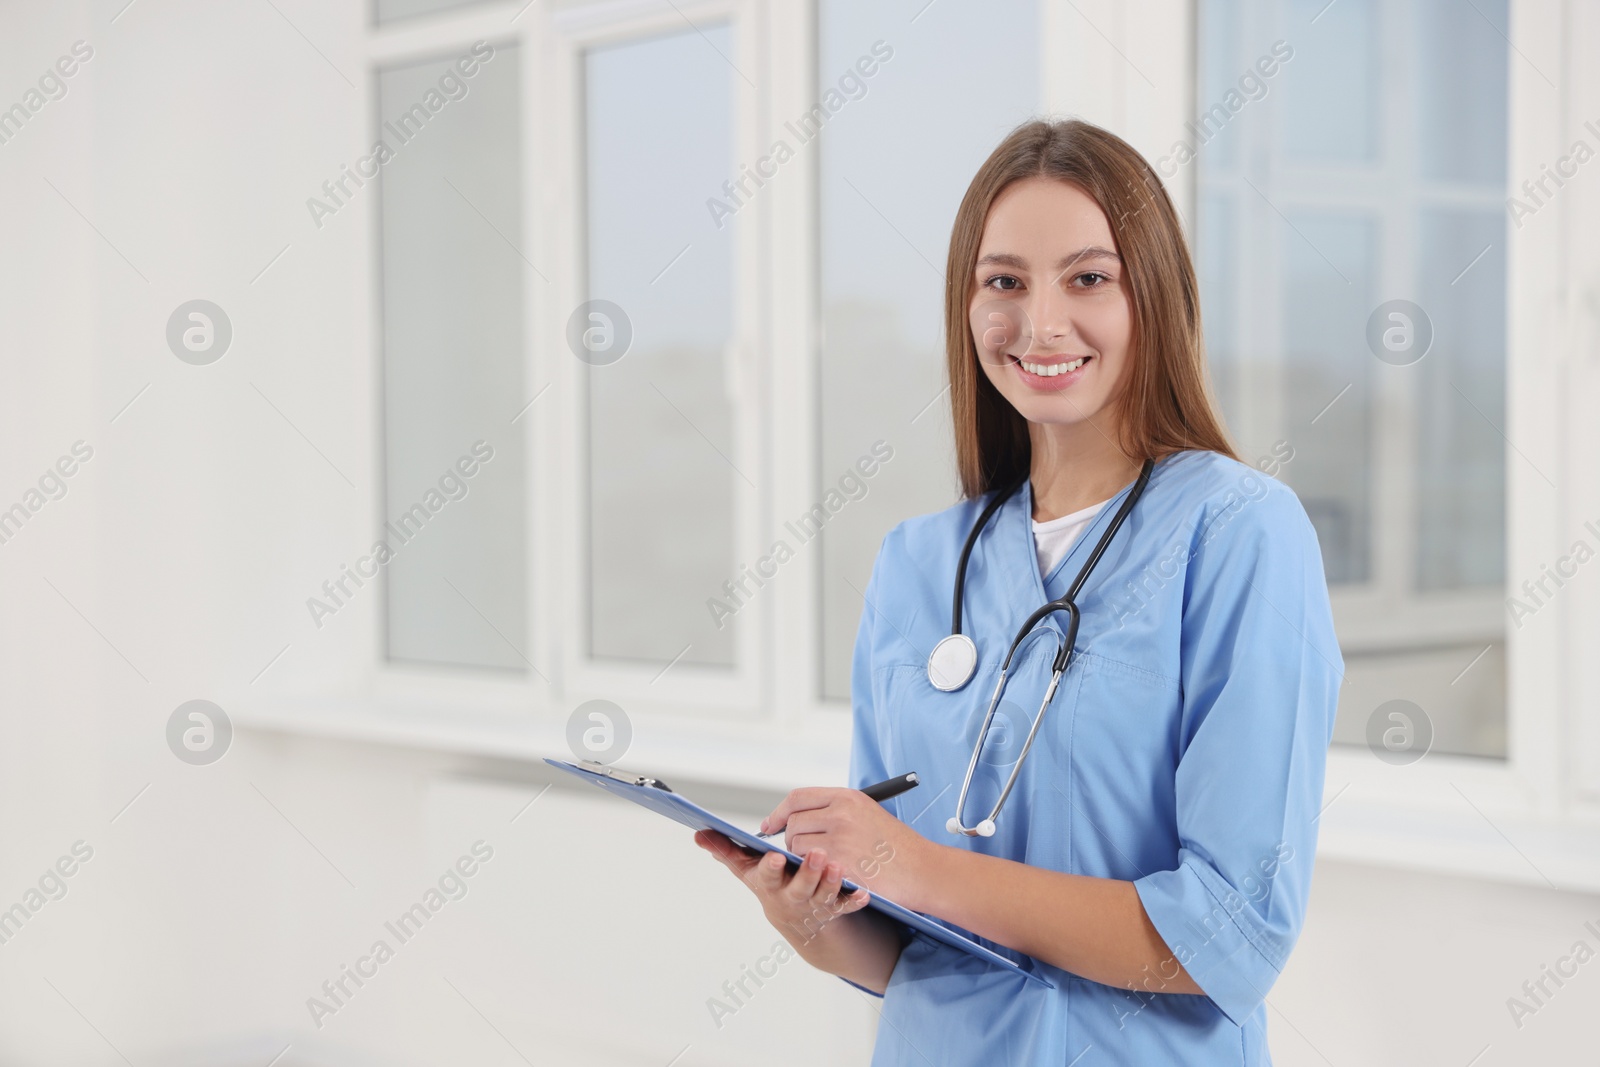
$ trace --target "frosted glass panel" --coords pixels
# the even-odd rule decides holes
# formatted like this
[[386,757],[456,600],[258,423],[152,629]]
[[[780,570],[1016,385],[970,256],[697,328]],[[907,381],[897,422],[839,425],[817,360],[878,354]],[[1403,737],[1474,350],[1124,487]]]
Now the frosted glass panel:
[[751,489],[755,474],[737,467],[732,401],[724,365],[733,322],[735,219],[713,220],[706,204],[736,172],[733,145],[733,34],[724,23],[589,51],[585,60],[588,298],[618,304],[632,327],[632,343],[620,361],[583,367],[588,389],[590,654],[598,657],[725,666],[734,663],[733,627],[714,627],[705,603],[735,574],[733,535],[736,486]]
[[[377,535],[394,553],[387,565],[387,652],[390,659],[527,670],[526,469],[519,428],[510,423],[524,398],[522,307],[525,264],[515,246],[521,241],[523,180],[520,168],[519,50],[499,44],[462,79],[452,57],[378,71],[379,126],[375,133],[393,156],[379,169],[379,188],[348,187],[351,197],[380,196],[385,459],[384,527]],[[358,216],[327,224],[358,225]]]
[[830,699],[848,699],[851,652],[873,559],[885,532],[903,518],[945,507],[957,499],[942,348],[942,274],[956,208],[977,168],[1011,128],[1033,116],[1039,105],[1038,12],[1035,2],[984,5],[973,0],[880,4],[824,0],[819,5],[818,94],[842,85],[857,87],[802,153],[820,152],[820,250],[822,303],[820,501],[880,439],[894,454],[864,485],[864,494],[834,514],[822,532],[823,692]]

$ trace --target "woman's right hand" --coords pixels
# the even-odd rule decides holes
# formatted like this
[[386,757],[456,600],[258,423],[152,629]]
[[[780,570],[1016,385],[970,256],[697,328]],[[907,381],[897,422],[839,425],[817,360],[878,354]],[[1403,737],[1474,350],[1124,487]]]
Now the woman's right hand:
[[713,831],[700,831],[695,834],[696,844],[716,857],[757,896],[767,920],[802,954],[834,918],[861,910],[871,897],[863,887],[842,894],[843,867],[829,862],[821,848],[808,852],[802,865],[790,873],[785,857],[777,851],[758,856],[734,844],[727,836]]
[[829,862],[822,848],[812,848],[799,868],[788,872],[786,858],[776,851],[761,856],[736,845],[724,835],[713,831],[698,831],[695,843],[718,859],[757,896],[766,917],[800,956],[813,966],[881,994],[885,991],[901,952],[901,940],[895,923],[873,912],[862,912],[871,898],[865,887],[842,894],[843,865]]

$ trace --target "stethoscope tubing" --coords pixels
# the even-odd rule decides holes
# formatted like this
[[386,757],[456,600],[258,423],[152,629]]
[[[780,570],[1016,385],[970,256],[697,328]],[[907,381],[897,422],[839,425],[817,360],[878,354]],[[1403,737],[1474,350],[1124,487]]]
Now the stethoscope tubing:
[[[1061,679],[1072,659],[1081,616],[1075,599],[1148,485],[1154,463],[1147,458],[1135,483],[1063,597],[1045,603],[1028,616],[1008,648],[975,745],[958,798],[955,815],[946,823],[948,831],[969,836],[992,836],[997,818],[1016,782]],[[1016,653],[1039,622],[1056,611],[1065,611],[1069,616],[1067,631],[1054,660],[1049,686],[995,806],[987,818],[970,828],[963,821],[964,807],[976,769]],[[958,564],[953,615],[953,634],[960,634],[961,605],[967,563],[977,538],[1000,504],[1020,487],[1020,482],[989,503],[969,534]]]

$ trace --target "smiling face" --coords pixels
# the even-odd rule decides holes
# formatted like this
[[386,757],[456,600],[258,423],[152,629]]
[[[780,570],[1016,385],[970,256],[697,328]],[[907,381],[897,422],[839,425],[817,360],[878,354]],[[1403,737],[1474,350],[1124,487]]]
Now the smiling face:
[[1131,299],[1108,220],[1096,202],[1077,186],[1053,178],[1029,178],[1012,183],[994,201],[987,214],[975,268],[975,291],[969,305],[969,322],[983,373],[1008,402],[1032,425],[1055,428],[1052,433],[1086,431],[1115,438],[1115,400],[1127,375],[1133,326]]

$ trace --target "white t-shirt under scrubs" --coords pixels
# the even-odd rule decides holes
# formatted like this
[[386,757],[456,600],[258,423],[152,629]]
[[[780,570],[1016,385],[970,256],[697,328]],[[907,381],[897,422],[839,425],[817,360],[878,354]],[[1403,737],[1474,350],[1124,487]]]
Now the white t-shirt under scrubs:
[[1033,520],[1032,525],[1041,575],[1046,578],[1108,501],[1102,502],[1058,518],[1042,522]]

